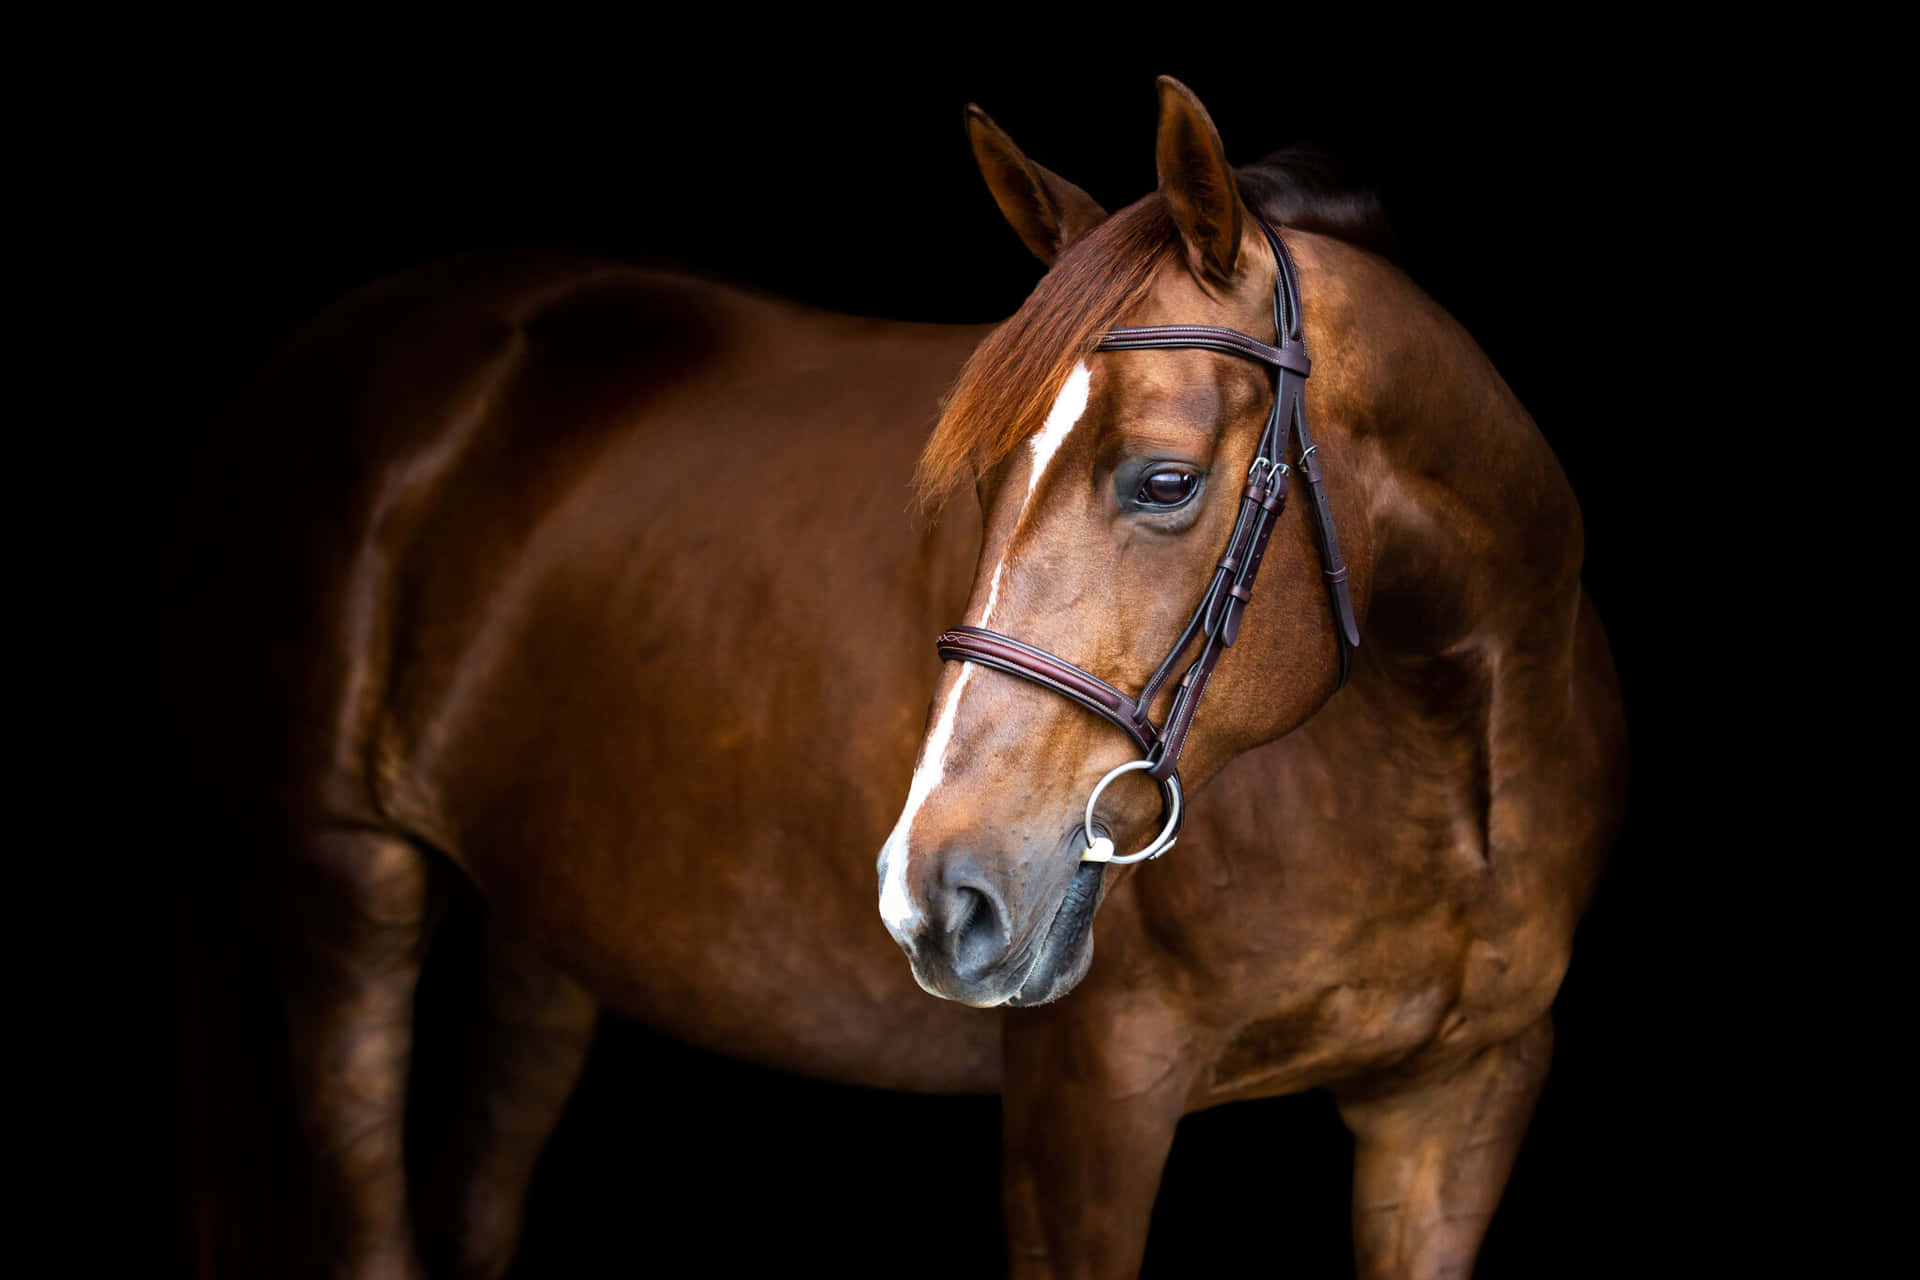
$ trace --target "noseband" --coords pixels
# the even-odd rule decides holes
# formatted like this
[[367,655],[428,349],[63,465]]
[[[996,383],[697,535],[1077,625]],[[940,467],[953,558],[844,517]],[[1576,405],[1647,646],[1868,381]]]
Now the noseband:
[[[1107,331],[1095,351],[1125,351],[1158,348],[1198,348],[1252,360],[1276,369],[1276,394],[1248,474],[1233,532],[1192,617],[1137,699],[1045,650],[984,628],[964,625],[948,629],[935,642],[942,659],[975,663],[1021,677],[1070,699],[1125,731],[1143,754],[1103,776],[1088,799],[1083,821],[1084,861],[1135,862],[1160,856],[1174,845],[1185,817],[1177,766],[1205,688],[1222,653],[1235,642],[1265,550],[1286,502],[1290,474],[1296,468],[1306,480],[1339,642],[1340,686],[1347,682],[1359,636],[1321,467],[1304,416],[1304,385],[1310,369],[1302,331],[1299,285],[1291,255],[1266,220],[1254,215],[1275,254],[1277,266],[1273,310],[1277,346],[1232,329],[1207,325],[1123,327]],[[1094,809],[1103,791],[1120,776],[1142,769],[1161,786],[1163,802],[1162,831],[1147,847],[1131,855],[1115,856],[1111,839],[1094,835]],[[1148,712],[1158,692],[1197,637],[1203,638],[1200,651],[1181,676],[1163,728],[1153,725]],[[1297,462],[1288,463],[1295,432],[1301,445]]]

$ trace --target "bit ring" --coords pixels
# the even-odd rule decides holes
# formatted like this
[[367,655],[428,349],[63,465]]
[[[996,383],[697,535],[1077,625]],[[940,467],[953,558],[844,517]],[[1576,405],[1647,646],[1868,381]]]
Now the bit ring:
[[1083,833],[1087,846],[1081,861],[1105,861],[1123,865],[1159,857],[1175,845],[1180,824],[1183,803],[1181,787],[1177,778],[1171,776],[1161,782],[1163,792],[1167,799],[1167,815],[1165,824],[1156,838],[1139,852],[1127,855],[1111,854],[1112,842],[1103,837],[1096,837],[1093,831],[1094,813],[1099,798],[1110,784],[1126,773],[1155,767],[1155,761],[1148,759],[1139,759],[1120,765],[1106,774],[1094,788],[1087,802],[1083,822]]

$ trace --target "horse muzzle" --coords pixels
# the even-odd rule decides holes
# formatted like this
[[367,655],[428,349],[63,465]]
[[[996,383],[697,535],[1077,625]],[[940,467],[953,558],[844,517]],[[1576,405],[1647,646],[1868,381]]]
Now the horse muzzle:
[[1026,1006],[1044,1003],[1067,993],[1085,975],[1092,957],[1091,926],[1106,884],[1106,863],[1079,861],[1084,842],[1078,825],[1044,858],[1030,862],[1028,877],[997,875],[986,863],[960,852],[946,856],[925,891],[924,906],[911,923],[889,921],[889,929],[909,958],[916,981],[929,993],[975,1007]]

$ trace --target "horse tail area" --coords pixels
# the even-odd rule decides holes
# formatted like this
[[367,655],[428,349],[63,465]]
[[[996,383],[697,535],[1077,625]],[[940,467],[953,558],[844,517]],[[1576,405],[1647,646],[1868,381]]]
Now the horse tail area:
[[1399,248],[1378,193],[1355,160],[1316,145],[1300,144],[1277,149],[1256,163],[1235,170],[1245,200],[1272,222],[1310,232],[1328,235],[1372,252],[1398,265]]
[[322,313],[243,388],[200,442],[158,562],[157,684],[184,813],[173,918],[181,1040],[173,1076],[184,1097],[178,1139],[188,1270],[203,1276],[297,1273],[297,1261],[335,1251],[353,1274],[414,1274],[402,1145],[415,992],[432,926],[450,897],[471,891],[447,873],[443,817],[416,774],[417,740],[393,740],[395,699],[440,697],[519,546],[649,386],[649,359],[679,371],[698,361],[702,328],[670,284],[629,267],[484,258],[442,263],[366,287]]

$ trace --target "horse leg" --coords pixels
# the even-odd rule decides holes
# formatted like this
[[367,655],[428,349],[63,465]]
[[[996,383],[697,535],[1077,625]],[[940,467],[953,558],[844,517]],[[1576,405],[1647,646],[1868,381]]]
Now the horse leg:
[[579,1078],[593,1035],[600,1005],[582,987],[550,966],[530,945],[509,937],[490,921],[485,930],[477,1007],[471,1020],[463,1060],[465,1075],[448,1139],[427,1186],[421,1216],[422,1248],[436,1275],[495,1280],[506,1273],[519,1239],[525,1199],[535,1164]]
[[1388,1090],[1339,1097],[1340,1112],[1355,1136],[1354,1225],[1358,1272],[1361,1277],[1416,1277],[1420,1280],[1469,1276],[1545,1079],[1551,1054],[1552,1024],[1545,1016],[1511,1040],[1488,1047],[1449,1074]]
[[1003,1198],[1012,1276],[1132,1276],[1139,1271],[1161,1173],[1188,1096],[1194,1065],[1184,1053],[1188,1030],[1163,1006],[1140,999],[1113,1010],[1094,1000],[1010,1012],[1004,1027]]
[[286,869],[281,955],[295,1102],[312,1154],[320,1220],[316,1224],[331,1274],[361,1280],[420,1276],[410,1231],[403,1160],[403,1133],[415,990],[429,930],[429,872],[426,856],[404,838],[368,829],[331,829],[308,838]]

